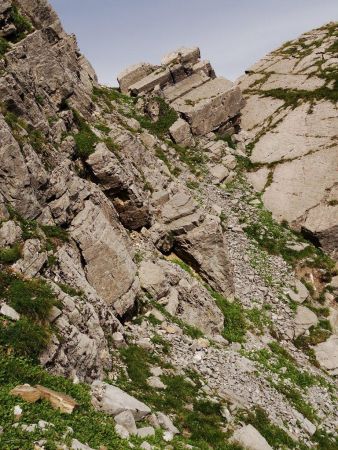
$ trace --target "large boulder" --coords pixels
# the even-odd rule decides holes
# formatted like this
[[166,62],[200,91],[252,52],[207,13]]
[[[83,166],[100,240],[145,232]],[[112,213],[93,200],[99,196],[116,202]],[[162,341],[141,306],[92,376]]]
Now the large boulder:
[[147,416],[151,411],[149,407],[115,386],[97,380],[92,383],[92,403],[97,409],[111,415],[116,416],[121,413],[126,411],[130,411],[136,421],[140,420]]
[[295,320],[295,326],[294,337],[296,338],[302,335],[310,328],[318,323],[318,319],[315,313],[308,308],[304,306],[299,306],[297,309]]
[[112,224],[112,219],[106,216],[103,210],[90,201],[86,201],[84,209],[74,218],[71,227],[71,234],[81,249],[82,255],[86,264],[86,271],[88,280],[102,298],[104,298],[108,304],[112,304],[119,315],[123,315],[133,306],[136,294],[138,290],[138,279],[136,275],[136,266],[133,261],[127,246],[126,238],[116,225]]
[[175,251],[184,261],[188,261],[191,266],[199,273],[204,280],[208,282],[213,289],[220,292],[226,296],[231,296],[234,292],[232,271],[232,267],[228,259],[227,253],[226,244],[222,231],[219,218],[214,216],[209,216],[201,225],[188,232],[188,233],[178,237],[175,242]]
[[240,89],[230,81],[222,77],[211,80],[179,98],[172,103],[173,108],[179,112],[188,122],[194,135],[205,135],[223,125],[231,118],[238,114],[245,103]]
[[247,450],[273,450],[266,440],[253,426],[249,424],[244,426],[241,428],[235,431],[232,437],[232,441],[242,446]]
[[338,335],[332,335],[329,339],[324,342],[317,345],[314,348],[316,358],[322,368],[326,370],[333,375],[338,375]]

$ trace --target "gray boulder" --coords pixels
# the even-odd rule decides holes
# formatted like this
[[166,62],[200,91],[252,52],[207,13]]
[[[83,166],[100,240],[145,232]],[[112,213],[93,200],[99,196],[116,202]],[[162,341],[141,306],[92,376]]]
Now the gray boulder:
[[92,383],[91,389],[92,397],[92,402],[95,408],[111,415],[116,416],[121,413],[126,411],[130,411],[136,421],[140,420],[147,416],[151,411],[149,407],[128,394],[117,387],[98,380],[97,380]]

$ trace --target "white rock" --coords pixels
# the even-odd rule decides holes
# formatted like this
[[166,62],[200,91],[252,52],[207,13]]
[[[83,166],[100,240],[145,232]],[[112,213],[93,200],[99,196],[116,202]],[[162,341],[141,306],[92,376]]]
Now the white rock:
[[166,385],[161,381],[159,377],[155,376],[152,376],[147,379],[147,384],[152,387],[156,389],[166,389]]
[[141,438],[145,438],[150,436],[154,436],[155,435],[155,431],[153,427],[149,426],[150,427],[143,427],[138,429],[137,432],[137,436]]
[[146,416],[151,412],[150,408],[143,403],[128,394],[117,387],[98,380],[93,382],[91,387],[92,391],[92,404],[98,409],[114,416],[124,411],[131,411],[135,420],[140,420]]
[[235,431],[233,435],[231,440],[241,445],[248,450],[273,450],[272,448],[261,434],[251,425],[246,425],[241,428]]
[[20,319],[20,314],[17,313],[13,308],[8,305],[4,303],[3,305],[2,303],[0,310],[0,314],[5,316],[11,319],[12,320],[16,321]]
[[172,434],[173,435],[179,434],[179,431],[172,421],[168,416],[161,412],[157,412],[156,415],[158,421],[161,427]]
[[303,306],[299,306],[297,309],[295,320],[295,332],[294,334],[295,338],[296,338],[304,334],[310,327],[314,326],[318,323],[318,319],[315,313],[313,312],[308,308]]
[[120,413],[114,417],[116,424],[123,426],[129,433],[130,434],[135,434],[137,433],[137,429],[134,417],[131,411],[129,409],[128,411],[124,411]]
[[115,430],[119,437],[121,437],[123,439],[127,439],[131,436],[130,435],[128,431],[124,426],[117,424],[115,426]]

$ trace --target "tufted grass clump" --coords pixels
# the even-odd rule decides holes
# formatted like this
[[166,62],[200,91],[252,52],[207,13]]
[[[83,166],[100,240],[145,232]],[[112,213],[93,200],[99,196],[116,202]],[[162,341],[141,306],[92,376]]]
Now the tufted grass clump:
[[16,244],[10,247],[0,249],[0,263],[3,264],[12,264],[16,262],[21,256],[21,250],[19,244]]
[[4,271],[0,271],[0,297],[20,315],[20,320],[14,321],[3,319],[0,322],[0,343],[2,347],[15,354],[36,359],[39,355],[46,347],[49,341],[51,334],[51,330],[48,321],[48,317],[52,307],[58,303],[50,287],[44,280],[36,279],[24,279],[9,272]]
[[85,120],[77,111],[73,110],[74,121],[79,130],[77,134],[74,135],[75,145],[76,143],[75,152],[75,156],[84,160],[86,160],[95,150],[95,146],[99,141],[99,139],[93,131]]
[[168,133],[169,129],[174,123],[178,118],[177,112],[168,105],[165,100],[160,97],[155,97],[155,101],[159,104],[159,117],[157,121],[153,122],[148,116],[142,115],[137,115],[134,117],[138,120],[142,127],[161,138]]
[[16,31],[12,38],[13,42],[17,42],[24,38],[27,33],[31,32],[33,28],[31,23],[30,22],[26,17],[21,14],[17,7],[18,6],[13,5],[11,11],[10,16],[12,21],[16,28]]
[[10,46],[9,42],[5,39],[2,37],[0,37],[0,60],[3,57],[8,50]]
[[208,289],[215,301],[218,307],[221,311],[224,317],[224,329],[222,334],[224,338],[231,342],[237,342],[241,343],[245,342],[245,337],[247,329],[247,323],[245,319],[245,315],[244,310],[240,303],[236,301],[230,302],[226,299],[220,294],[209,288]]
[[53,225],[42,225],[41,228],[48,239],[55,239],[63,242],[67,242],[69,241],[69,237],[67,231],[60,227],[61,226]]

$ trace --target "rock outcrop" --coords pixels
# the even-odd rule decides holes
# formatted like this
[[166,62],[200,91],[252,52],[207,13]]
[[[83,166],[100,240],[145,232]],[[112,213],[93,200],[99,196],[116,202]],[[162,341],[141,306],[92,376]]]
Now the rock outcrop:
[[337,23],[331,23],[326,26],[306,33],[266,56],[247,70],[237,83],[243,91],[247,102],[242,112],[242,128],[250,133],[248,156],[252,163],[252,170],[247,176],[257,190],[263,192],[263,200],[266,206],[279,221],[286,221],[295,228],[311,235],[314,242],[318,241],[324,249],[335,254],[338,244],[337,168],[338,164],[337,130],[338,126],[337,99],[337,80],[334,75],[337,67],[336,46],[336,35]]
[[[235,121],[245,103],[240,90],[232,82],[221,77],[217,77],[209,62],[200,60],[200,48],[187,48],[183,47],[163,57],[161,66],[153,67],[150,74],[151,66],[142,63],[128,68],[118,76],[119,85],[122,92],[128,92],[132,95],[141,96],[152,92],[158,96],[162,96],[179,114],[181,118],[175,123],[170,131],[176,143],[188,146],[192,141],[191,134],[196,136],[203,135],[221,128],[225,128]],[[184,119],[185,123],[180,119]]]

